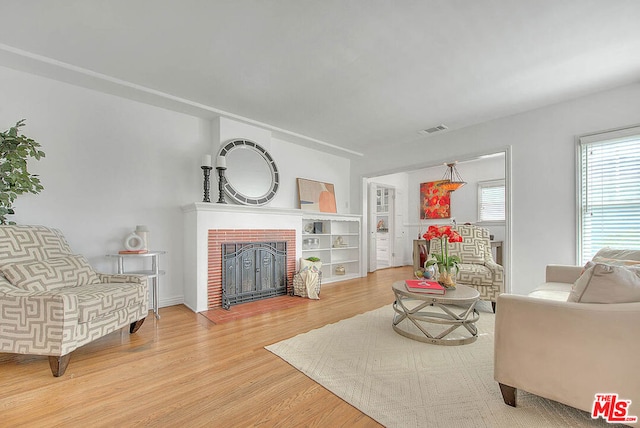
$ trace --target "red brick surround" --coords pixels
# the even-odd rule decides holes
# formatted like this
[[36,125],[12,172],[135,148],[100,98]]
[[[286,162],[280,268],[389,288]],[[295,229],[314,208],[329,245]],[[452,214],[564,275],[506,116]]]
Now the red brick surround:
[[252,242],[287,241],[287,279],[290,288],[292,285],[293,275],[295,271],[296,241],[296,233],[295,229],[288,230],[284,229],[265,229],[261,230],[251,229],[210,229],[208,232],[208,254],[207,305],[208,309],[218,308],[222,306],[222,265],[221,244],[225,242]]

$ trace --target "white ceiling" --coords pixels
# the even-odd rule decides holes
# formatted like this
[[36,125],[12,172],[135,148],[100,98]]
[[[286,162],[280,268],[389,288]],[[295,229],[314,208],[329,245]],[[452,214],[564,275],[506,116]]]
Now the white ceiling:
[[0,0],[0,64],[56,77],[60,70],[73,71],[75,77],[59,77],[85,86],[105,84],[120,87],[109,91],[135,98],[136,91],[162,98],[174,107],[180,104],[206,117],[221,111],[364,154],[385,147],[401,148],[407,142],[430,138],[417,132],[444,122],[451,130],[630,83],[640,81],[640,0],[617,0],[237,0],[78,0],[74,1]]

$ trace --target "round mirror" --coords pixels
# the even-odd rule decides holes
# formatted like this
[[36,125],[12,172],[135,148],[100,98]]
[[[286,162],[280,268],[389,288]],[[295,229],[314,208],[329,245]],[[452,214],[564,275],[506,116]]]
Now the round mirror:
[[223,156],[226,161],[226,181],[224,185],[224,191],[233,201],[247,205],[262,205],[268,203],[276,194],[279,184],[279,174],[275,162],[267,151],[255,142],[243,139],[237,139],[226,143],[220,150],[217,156]]

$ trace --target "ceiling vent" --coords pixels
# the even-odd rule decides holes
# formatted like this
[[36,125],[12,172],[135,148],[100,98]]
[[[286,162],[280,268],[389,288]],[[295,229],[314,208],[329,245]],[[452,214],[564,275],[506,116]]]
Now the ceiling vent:
[[427,135],[443,131],[448,129],[447,125],[441,124],[430,128],[418,131],[419,134]]

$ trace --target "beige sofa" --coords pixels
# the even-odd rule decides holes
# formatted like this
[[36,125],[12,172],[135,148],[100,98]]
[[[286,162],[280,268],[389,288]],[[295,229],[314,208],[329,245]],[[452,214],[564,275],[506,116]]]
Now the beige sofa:
[[66,370],[72,350],[126,326],[134,333],[142,324],[148,312],[148,287],[146,277],[141,275],[113,275],[96,273],[82,256],[74,255],[60,231],[41,226],[0,226],[0,352],[49,356],[50,367],[54,376],[61,376]]
[[[590,279],[589,275],[597,275],[597,269],[607,269],[606,265],[595,266],[583,274],[584,267],[551,265],[546,269],[546,282],[526,296],[501,294],[498,298],[495,329],[494,378],[499,384],[505,403],[515,407],[517,388],[591,413],[596,393],[617,393],[620,399],[633,400],[629,410],[630,415],[640,416],[640,301],[621,303],[584,303],[593,300],[626,301],[613,291],[598,295],[598,291],[584,288]],[[618,260],[640,261],[640,251],[619,251],[606,248],[597,253],[593,260],[608,265]],[[600,275],[609,281],[613,276],[610,271]]]

